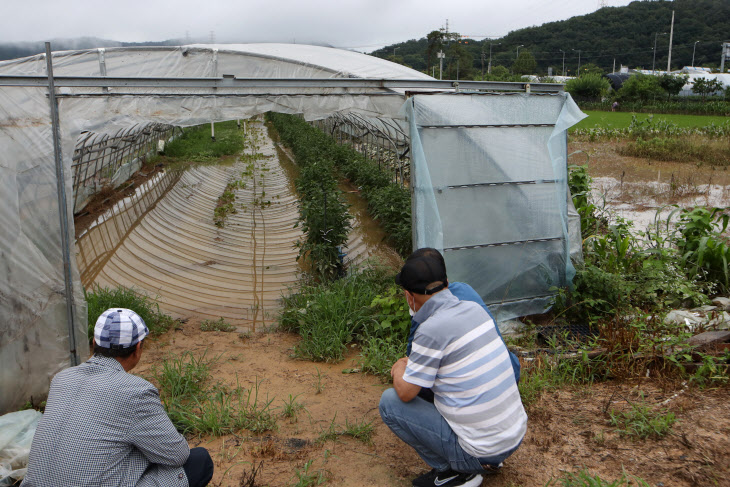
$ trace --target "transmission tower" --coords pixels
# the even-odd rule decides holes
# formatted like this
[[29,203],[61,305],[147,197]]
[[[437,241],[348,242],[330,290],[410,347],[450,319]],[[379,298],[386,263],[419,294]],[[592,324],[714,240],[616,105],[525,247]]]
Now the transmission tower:
[[608,4],[607,0],[599,0],[599,8],[602,8],[607,7],[607,3]]

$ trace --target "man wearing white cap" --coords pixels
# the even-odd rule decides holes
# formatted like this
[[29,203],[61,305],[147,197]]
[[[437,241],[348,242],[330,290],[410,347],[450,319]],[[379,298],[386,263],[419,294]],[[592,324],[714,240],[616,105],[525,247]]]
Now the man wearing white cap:
[[53,378],[45,411],[36,431],[29,456],[28,469],[22,487],[95,486],[179,486],[202,487],[208,484],[213,474],[213,463],[205,448],[189,448],[186,440],[175,428],[162,406],[157,389],[147,381],[128,372],[136,366],[142,356],[143,340],[150,332],[141,317],[134,311],[122,308],[113,308],[104,312],[96,322],[94,332],[94,355],[85,363],[62,371]]

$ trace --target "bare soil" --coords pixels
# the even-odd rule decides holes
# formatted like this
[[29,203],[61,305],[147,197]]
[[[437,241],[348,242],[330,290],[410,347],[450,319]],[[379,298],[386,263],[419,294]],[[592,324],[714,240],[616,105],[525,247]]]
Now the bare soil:
[[[294,359],[291,354],[299,336],[276,331],[258,332],[246,340],[231,332],[200,332],[198,323],[191,320],[151,343],[135,373],[151,379],[153,367],[160,365],[164,357],[189,352],[218,358],[211,369],[213,380],[234,388],[237,382],[249,389],[259,382],[259,397],[273,399],[272,406],[277,408],[277,430],[256,436],[246,431],[221,437],[189,437],[190,446],[203,446],[210,451],[216,466],[213,486],[240,486],[243,476],[250,476],[253,467],[262,465],[255,477],[255,485],[284,486],[295,485],[307,462],[313,460],[308,470],[310,474],[322,471],[330,486],[408,486],[412,478],[429,469],[418,456],[383,425],[378,412],[379,397],[388,386],[378,378],[350,371],[358,367],[358,348],[353,345],[345,361],[336,364],[316,363]],[[654,380],[598,383],[592,387],[570,388],[546,394],[528,409],[529,423],[527,435],[520,449],[507,461],[501,473],[485,479],[483,486],[542,486],[552,479],[584,468],[604,479],[616,479],[624,472],[641,477],[652,485],[677,486],[730,486],[730,403],[727,389],[699,390],[677,385],[665,386]],[[636,401],[673,412],[679,418],[672,434],[662,439],[636,440],[620,436],[610,424],[608,410],[624,411]],[[316,440],[334,422],[341,432],[345,423],[372,422],[375,430],[370,444],[345,436],[322,442]],[[283,416],[283,406],[290,394],[305,406],[295,422]]]

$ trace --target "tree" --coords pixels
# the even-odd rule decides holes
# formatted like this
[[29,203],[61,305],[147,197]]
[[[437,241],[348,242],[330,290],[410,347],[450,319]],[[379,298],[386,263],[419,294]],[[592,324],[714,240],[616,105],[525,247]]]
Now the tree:
[[581,66],[580,71],[578,75],[583,76],[587,74],[595,74],[602,75],[604,74],[604,70],[595,64],[591,63],[586,63]]
[[527,49],[523,49],[519,54],[518,59],[513,63],[512,69],[515,74],[522,75],[529,75],[534,73],[537,66],[537,63],[534,57]]
[[585,74],[577,78],[572,79],[567,82],[564,89],[569,92],[574,98],[581,100],[600,100],[608,91],[610,87],[610,82],[600,74],[593,73],[589,74]]
[[621,100],[645,102],[665,95],[665,91],[660,85],[659,78],[652,75],[646,75],[638,74],[632,76],[623,83],[617,94]]
[[427,71],[432,66],[438,63],[437,53],[444,50],[445,45],[451,41],[455,41],[461,37],[458,33],[449,33],[442,29],[432,31],[427,35],[426,60]]
[[446,51],[446,68],[444,74],[444,79],[471,79],[473,68],[473,59],[471,54],[465,49],[463,45],[457,42],[451,42]]
[[694,80],[692,88],[693,93],[701,95],[704,101],[708,95],[723,90],[723,84],[718,79],[714,78],[707,78],[699,77]]
[[660,86],[667,92],[669,99],[672,96],[677,96],[689,79],[689,75],[677,75],[663,74],[659,79]]

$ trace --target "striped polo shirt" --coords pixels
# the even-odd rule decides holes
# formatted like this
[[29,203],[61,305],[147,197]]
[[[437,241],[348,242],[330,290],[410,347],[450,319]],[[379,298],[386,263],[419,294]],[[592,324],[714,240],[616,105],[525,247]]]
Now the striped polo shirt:
[[527,415],[524,410],[507,349],[497,333],[494,321],[482,307],[473,302],[460,300],[447,289],[433,295],[419,310],[413,318],[422,322],[416,331],[404,378],[407,382],[434,390],[434,405],[458,437],[460,445],[469,454],[478,458],[501,454],[517,446],[526,432]]

